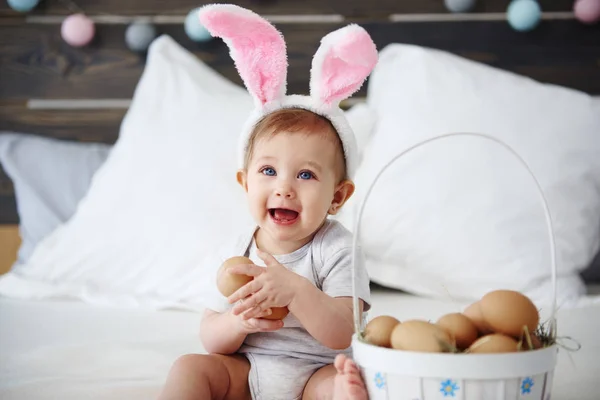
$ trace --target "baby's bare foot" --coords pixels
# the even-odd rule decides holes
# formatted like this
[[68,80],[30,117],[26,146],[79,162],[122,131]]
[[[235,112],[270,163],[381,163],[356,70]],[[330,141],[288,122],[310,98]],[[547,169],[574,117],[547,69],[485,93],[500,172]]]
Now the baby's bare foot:
[[334,365],[337,371],[337,373],[334,379],[334,389],[333,400],[368,400],[368,394],[359,370],[355,363],[344,355],[341,354],[336,357]]

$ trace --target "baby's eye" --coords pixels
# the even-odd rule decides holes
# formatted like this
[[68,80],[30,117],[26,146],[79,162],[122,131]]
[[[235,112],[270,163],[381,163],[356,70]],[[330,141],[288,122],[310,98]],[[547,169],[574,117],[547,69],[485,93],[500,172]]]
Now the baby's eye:
[[267,168],[263,168],[261,172],[266,175],[269,176],[275,176],[276,174],[276,173],[274,169],[270,167],[265,167]]
[[311,172],[307,171],[303,171],[298,175],[300,179],[307,180],[313,178],[313,174]]

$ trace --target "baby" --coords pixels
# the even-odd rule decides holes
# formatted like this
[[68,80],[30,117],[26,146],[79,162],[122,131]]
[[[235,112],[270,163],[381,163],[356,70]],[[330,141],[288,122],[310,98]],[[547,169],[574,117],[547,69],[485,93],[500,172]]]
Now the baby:
[[[345,355],[353,334],[351,259],[352,235],[342,226],[326,217],[336,214],[354,191],[353,183],[346,179],[346,168],[340,139],[329,121],[307,110],[290,108],[275,111],[259,122],[252,134],[244,168],[238,172],[237,179],[246,192],[251,213],[258,226],[241,253],[261,265],[263,260],[267,267],[247,265],[232,268],[230,272],[250,275],[256,278],[232,295],[222,304],[216,299],[205,312],[201,325],[201,338],[206,350],[212,355],[192,355],[183,357],[176,362],[167,381],[163,398],[178,399],[243,399],[328,399],[367,398],[357,367]],[[357,276],[359,297],[368,309],[369,292],[368,278],[363,268]],[[291,312],[284,321],[259,318],[270,314],[270,308],[287,306]],[[340,350],[340,355],[333,366],[334,358]]]
[[[255,264],[232,267],[229,272],[254,276],[253,280],[227,298],[218,294],[207,302],[200,329],[200,336],[208,355],[186,355],[174,362],[160,399],[262,399],[266,400],[323,399],[367,399],[367,392],[357,366],[348,358],[353,331],[352,233],[327,215],[336,215],[355,191],[351,180],[357,163],[354,135],[338,104],[359,88],[376,63],[377,52],[367,33],[355,24],[326,35],[314,57],[311,73],[311,96],[285,95],[285,44],[279,32],[265,20],[248,10],[233,5],[210,5],[202,8],[199,13],[202,24],[215,36],[221,37],[229,45],[238,70],[257,106],[241,134],[237,180],[246,193],[250,211],[255,223],[249,234],[241,238],[234,254],[249,257]],[[370,309],[369,278],[359,263],[356,273],[356,294],[361,312]],[[282,320],[265,319],[274,307],[287,307],[290,313]]]

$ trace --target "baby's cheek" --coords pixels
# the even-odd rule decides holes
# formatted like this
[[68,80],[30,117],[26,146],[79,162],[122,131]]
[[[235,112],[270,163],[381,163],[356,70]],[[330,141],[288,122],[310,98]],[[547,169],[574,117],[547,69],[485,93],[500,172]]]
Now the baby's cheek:
[[320,202],[318,211],[319,215],[315,217],[322,218],[327,215],[331,206],[331,203],[332,199],[327,198],[325,199],[324,199]]

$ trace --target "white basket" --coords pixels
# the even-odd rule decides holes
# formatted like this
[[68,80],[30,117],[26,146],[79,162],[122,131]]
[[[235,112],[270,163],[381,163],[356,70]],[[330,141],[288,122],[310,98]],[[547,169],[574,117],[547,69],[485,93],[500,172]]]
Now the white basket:
[[443,399],[470,400],[546,400],[550,399],[554,371],[557,359],[558,348],[556,344],[537,350],[530,350],[518,353],[478,354],[429,353],[397,350],[379,347],[366,343],[362,338],[361,314],[358,305],[355,277],[360,223],[366,202],[375,184],[386,169],[400,158],[415,149],[433,141],[456,136],[471,136],[487,139],[501,145],[516,157],[530,174],[536,185],[545,213],[550,242],[553,295],[553,303],[548,323],[549,331],[554,343],[556,338],[556,258],[555,243],[550,212],[541,187],[528,165],[510,146],[495,138],[484,134],[474,133],[449,133],[422,141],[400,153],[384,166],[375,178],[366,193],[356,218],[353,245],[353,283],[354,291],[353,300],[355,331],[352,342],[353,358],[361,370],[371,400],[428,400]]

